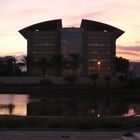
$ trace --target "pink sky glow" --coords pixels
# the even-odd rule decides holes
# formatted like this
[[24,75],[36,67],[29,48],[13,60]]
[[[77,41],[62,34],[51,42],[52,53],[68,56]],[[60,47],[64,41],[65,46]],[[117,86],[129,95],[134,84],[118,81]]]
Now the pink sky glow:
[[0,6],[1,4],[0,13],[0,56],[9,55],[19,55],[26,54],[27,44],[26,46],[26,41],[17,31],[21,29],[33,24],[49,20],[56,19],[63,19],[63,27],[72,26],[79,26],[81,19],[88,19],[97,21],[112,25],[125,31],[125,32],[116,42],[117,46],[116,53],[117,51],[117,56],[121,56],[126,58],[132,61],[140,61],[140,20],[139,16],[140,10],[140,0],[94,0],[44,0],[0,0]]

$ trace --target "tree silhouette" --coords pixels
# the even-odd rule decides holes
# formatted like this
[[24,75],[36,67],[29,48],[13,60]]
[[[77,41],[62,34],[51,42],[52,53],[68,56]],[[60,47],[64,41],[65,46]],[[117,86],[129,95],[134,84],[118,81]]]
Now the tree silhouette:
[[0,76],[20,76],[21,75],[21,71],[18,64],[17,65],[17,61],[15,57],[11,56],[6,56],[2,58],[0,58]]
[[97,80],[99,76],[99,74],[91,74],[89,77],[90,79],[94,81],[94,85],[98,84],[97,83]]
[[129,60],[121,57],[116,57],[116,71],[119,72],[127,74],[126,73],[129,67]]
[[56,75],[59,76],[62,74],[63,63],[64,57],[64,56],[59,54],[55,54],[52,58],[52,65],[53,63],[55,70],[56,68]]
[[75,84],[73,83],[77,80],[76,77],[72,76],[67,76],[63,79],[66,81],[67,81],[67,83],[71,84]]
[[77,77],[78,73],[78,71],[80,63],[80,55],[77,53],[71,53],[70,56],[70,63],[72,70],[72,75],[75,77]]
[[109,82],[111,79],[111,77],[109,76],[105,76],[104,79],[105,79],[107,83],[107,87],[109,87]]
[[119,76],[118,77],[119,81],[121,82],[121,86],[123,86],[126,79],[126,77],[122,75],[121,75]]
[[32,56],[27,56],[23,58],[25,58],[25,62],[27,63],[25,63],[27,68],[27,73],[30,74],[31,72],[31,67],[35,64],[34,59]]
[[22,62],[16,63],[20,66],[18,67],[22,67],[25,66],[27,70],[28,76],[31,72],[31,68],[34,64],[35,66],[34,58],[30,56],[24,56],[19,60]]
[[43,69],[42,70],[42,74],[44,78],[46,75],[46,69],[49,68],[50,68],[51,64],[51,63],[50,59],[45,60],[47,59],[44,58],[40,58],[42,59],[39,59],[38,63],[37,61],[39,68]]

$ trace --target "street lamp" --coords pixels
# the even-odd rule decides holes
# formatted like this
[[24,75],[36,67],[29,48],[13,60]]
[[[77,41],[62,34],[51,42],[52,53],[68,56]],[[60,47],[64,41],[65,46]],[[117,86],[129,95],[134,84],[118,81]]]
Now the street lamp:
[[12,62],[13,66],[13,76],[15,76],[15,62],[14,61]]
[[98,73],[100,73],[100,69],[101,61],[98,61],[97,63],[98,69]]

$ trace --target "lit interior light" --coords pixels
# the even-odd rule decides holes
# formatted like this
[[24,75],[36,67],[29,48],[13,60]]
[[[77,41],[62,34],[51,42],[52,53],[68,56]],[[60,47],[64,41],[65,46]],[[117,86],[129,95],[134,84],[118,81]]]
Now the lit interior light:
[[98,117],[102,116],[98,113],[97,116]]
[[101,61],[98,61],[97,64],[100,65],[101,63]]

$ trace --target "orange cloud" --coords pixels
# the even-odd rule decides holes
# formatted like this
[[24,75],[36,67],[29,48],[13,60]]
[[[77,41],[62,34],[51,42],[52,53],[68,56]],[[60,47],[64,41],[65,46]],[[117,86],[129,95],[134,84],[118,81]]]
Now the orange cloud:
[[123,46],[119,46],[116,48],[117,56],[121,56],[126,58],[130,60],[131,61],[140,61],[140,46],[128,46],[130,47]]

